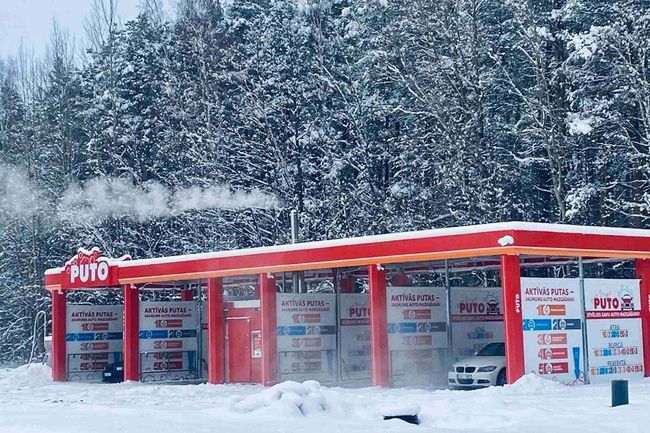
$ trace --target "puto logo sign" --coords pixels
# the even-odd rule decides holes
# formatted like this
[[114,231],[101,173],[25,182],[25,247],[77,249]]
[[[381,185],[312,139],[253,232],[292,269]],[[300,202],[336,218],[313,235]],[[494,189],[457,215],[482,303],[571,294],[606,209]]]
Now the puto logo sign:
[[95,247],[88,251],[80,247],[77,254],[66,263],[64,270],[64,277],[62,283],[62,288],[81,288],[118,285],[117,271],[118,269],[116,265],[111,265],[108,258],[102,257],[99,248]]
[[623,292],[620,296],[600,295],[593,298],[593,310],[597,311],[600,310],[610,311],[613,310],[634,310],[634,297],[628,292]]

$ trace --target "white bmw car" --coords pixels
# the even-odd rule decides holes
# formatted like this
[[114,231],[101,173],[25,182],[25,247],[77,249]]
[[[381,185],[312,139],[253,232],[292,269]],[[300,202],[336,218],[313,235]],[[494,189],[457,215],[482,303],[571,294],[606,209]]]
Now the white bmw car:
[[472,389],[493,386],[503,386],[506,382],[505,343],[489,343],[472,357],[460,361],[452,365],[448,373],[448,383],[450,388],[455,389]]

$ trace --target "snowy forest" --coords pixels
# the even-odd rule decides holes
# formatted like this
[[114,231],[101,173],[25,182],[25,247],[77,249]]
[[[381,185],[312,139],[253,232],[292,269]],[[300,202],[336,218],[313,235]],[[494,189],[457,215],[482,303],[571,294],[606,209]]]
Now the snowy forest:
[[48,307],[49,297],[42,284],[44,270],[64,263],[80,247],[99,246],[106,256],[142,258],[289,243],[289,212],[295,208],[301,216],[301,241],[514,220],[648,228],[650,220],[650,0],[267,0],[177,0],[173,14],[166,14],[156,1],[143,1],[141,14],[134,20],[119,22],[110,0],[96,0],[82,47],[55,24],[45,59],[24,55],[0,59],[0,365],[29,358],[35,313]]

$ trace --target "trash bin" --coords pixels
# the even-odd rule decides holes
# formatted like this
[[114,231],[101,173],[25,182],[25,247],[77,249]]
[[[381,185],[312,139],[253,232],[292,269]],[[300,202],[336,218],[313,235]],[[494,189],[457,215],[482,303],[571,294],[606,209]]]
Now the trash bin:
[[612,407],[629,404],[628,381],[626,380],[611,380],[611,395]]

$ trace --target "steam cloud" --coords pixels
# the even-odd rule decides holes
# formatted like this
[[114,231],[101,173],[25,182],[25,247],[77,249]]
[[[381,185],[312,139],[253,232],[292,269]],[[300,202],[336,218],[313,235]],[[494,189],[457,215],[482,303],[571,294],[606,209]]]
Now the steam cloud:
[[150,219],[172,216],[188,210],[215,209],[231,209],[258,208],[267,209],[276,207],[278,203],[276,197],[256,189],[249,192],[233,191],[225,185],[213,185],[205,188],[193,187],[170,190],[158,182],[149,182],[141,186],[133,185],[130,181],[120,178],[96,178],[81,186],[73,185],[65,192],[58,206],[58,213],[61,219],[71,223],[112,218],[129,217],[144,221]]
[[0,164],[0,211],[20,217],[32,217],[39,209],[39,203],[40,203],[38,190],[34,187],[32,183],[24,173],[18,169],[8,165]]
[[[234,190],[225,185],[212,185],[204,188],[196,187],[170,189],[158,182],[149,182],[142,185],[135,185],[127,179],[102,177],[93,179],[82,185],[73,184],[65,191],[56,205],[53,214],[59,222],[75,225],[112,218],[130,217],[141,221],[172,216],[191,210],[216,209],[233,210],[249,208],[271,209],[278,206],[278,201],[275,196],[256,189],[250,191]],[[46,207],[37,188],[15,167],[0,165],[0,211],[19,217],[28,217],[33,215],[40,209]]]

